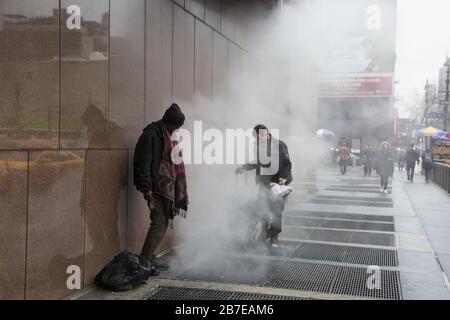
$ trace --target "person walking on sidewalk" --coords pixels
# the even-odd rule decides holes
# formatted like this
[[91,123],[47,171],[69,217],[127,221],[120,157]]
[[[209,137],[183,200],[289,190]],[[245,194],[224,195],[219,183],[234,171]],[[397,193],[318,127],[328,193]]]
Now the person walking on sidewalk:
[[433,167],[433,159],[431,151],[428,149],[427,149],[423,152],[422,157],[422,169],[424,170],[425,176],[425,180],[428,184],[430,182],[429,180],[429,176],[431,171]]
[[[259,218],[261,222],[262,228],[261,234],[257,240],[265,242],[270,237],[270,245],[275,245],[282,227],[282,215],[284,208],[284,198],[280,198],[275,201],[272,199],[271,188],[274,184],[287,185],[293,180],[291,170],[292,165],[290,159],[287,146],[283,141],[276,139],[268,132],[268,128],[264,125],[260,124],[254,127],[253,132],[256,138],[256,143],[257,159],[255,163],[249,163],[237,168],[235,173],[240,174],[247,170],[256,170],[256,183],[258,186],[258,204],[260,208]],[[265,164],[261,161],[260,156],[267,156],[270,162]],[[266,169],[277,163],[279,168]]]
[[147,126],[139,138],[135,148],[133,164],[134,183],[138,191],[142,193],[150,211],[151,223],[141,252],[154,266],[161,270],[166,270],[170,267],[156,258],[155,253],[161,242],[167,229],[170,220],[179,215],[185,218],[188,204],[187,186],[185,170],[181,152],[175,153],[178,141],[172,137],[172,133],[184,124],[185,116],[177,104],[172,104],[165,112],[162,119]]
[[341,174],[343,175],[346,173],[347,167],[347,161],[348,161],[350,157],[350,153],[349,149],[346,144],[347,143],[342,143],[338,150],[339,164]]
[[406,152],[405,158],[406,162],[406,169],[407,177],[408,181],[413,182],[416,162],[419,163],[419,155],[418,151],[414,149],[414,143],[410,144],[410,147]]
[[363,160],[364,176],[370,176],[372,172],[374,153],[370,146],[371,145],[366,145],[366,147],[363,153]]
[[389,180],[389,177],[392,177],[394,169],[394,159],[392,153],[391,147],[389,143],[385,141],[381,145],[380,147],[379,162],[380,186],[380,192],[387,194],[388,193],[387,189]]

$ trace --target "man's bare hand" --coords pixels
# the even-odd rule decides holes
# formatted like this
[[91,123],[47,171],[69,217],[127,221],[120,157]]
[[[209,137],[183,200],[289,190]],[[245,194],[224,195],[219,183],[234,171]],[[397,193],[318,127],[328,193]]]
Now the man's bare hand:
[[153,197],[151,192],[144,192],[143,195],[144,198],[147,202],[147,204],[150,210],[154,210],[155,208],[154,198]]
[[286,179],[280,178],[278,180],[278,184],[283,185],[285,185],[286,181]]

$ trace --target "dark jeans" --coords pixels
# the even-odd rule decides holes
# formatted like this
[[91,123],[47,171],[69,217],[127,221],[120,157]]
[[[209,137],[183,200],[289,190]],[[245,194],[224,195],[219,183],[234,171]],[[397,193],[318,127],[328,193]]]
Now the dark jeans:
[[261,189],[259,194],[258,199],[260,203],[259,207],[260,207],[259,221],[261,222],[261,232],[256,240],[260,241],[264,241],[269,238],[276,238],[282,230],[282,214],[284,209],[285,199],[283,198],[275,201],[270,198],[270,190],[266,187],[260,186]]
[[380,183],[382,188],[386,190],[388,185],[389,177],[389,176],[385,174],[381,174],[380,177]]
[[341,174],[345,174],[346,172],[347,165],[347,161],[345,160],[340,160],[339,162],[340,170]]
[[372,165],[370,164],[364,164],[364,175],[366,176],[370,176],[372,171]]
[[162,197],[157,195],[153,195],[155,209],[151,210],[150,215],[151,223],[142,249],[141,254],[150,259],[154,258],[155,253],[161,242],[167,229],[171,206],[171,202]]
[[429,182],[430,173],[432,169],[433,168],[424,168],[425,174],[425,181],[428,182]]
[[407,164],[406,169],[407,176],[408,180],[413,181],[415,168],[415,162],[414,164],[410,165],[412,164]]

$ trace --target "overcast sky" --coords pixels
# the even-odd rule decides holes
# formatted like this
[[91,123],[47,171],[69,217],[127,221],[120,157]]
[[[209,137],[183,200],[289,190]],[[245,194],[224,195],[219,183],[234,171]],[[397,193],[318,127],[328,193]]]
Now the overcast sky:
[[446,52],[450,54],[450,0],[398,0],[397,41],[397,58],[396,75],[398,82],[397,90],[400,100],[398,103],[400,114],[407,115],[405,106],[413,99],[413,95],[416,91],[423,95],[424,87],[427,77],[432,82],[437,83],[439,74],[439,70],[445,61]]

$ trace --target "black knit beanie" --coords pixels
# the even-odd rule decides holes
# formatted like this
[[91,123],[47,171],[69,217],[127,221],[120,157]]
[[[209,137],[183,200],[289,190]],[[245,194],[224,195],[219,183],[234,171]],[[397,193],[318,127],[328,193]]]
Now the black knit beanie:
[[165,123],[181,127],[184,123],[185,119],[185,116],[178,105],[174,103],[166,110],[162,119]]

